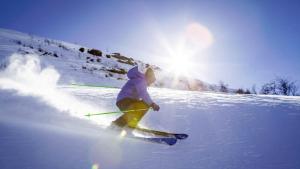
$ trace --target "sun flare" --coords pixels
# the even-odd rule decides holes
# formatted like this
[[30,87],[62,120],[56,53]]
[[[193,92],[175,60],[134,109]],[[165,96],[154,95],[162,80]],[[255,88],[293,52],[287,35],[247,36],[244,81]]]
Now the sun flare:
[[178,76],[182,75],[187,77],[193,71],[195,71],[197,63],[196,64],[197,58],[195,57],[201,57],[201,52],[209,47],[213,44],[214,39],[212,34],[208,28],[196,22],[193,22],[187,25],[186,24],[184,31],[178,34],[173,35],[178,37],[178,41],[168,41],[167,39],[163,39],[164,44],[165,48],[168,53],[168,57],[166,57],[166,64],[168,68],[169,72],[173,73]]
[[187,57],[181,56],[183,57],[173,57],[170,59],[169,66],[168,70],[178,76],[181,75],[186,76],[190,75],[189,74],[193,69],[193,64],[189,61]]
[[185,37],[186,35],[186,40],[190,42],[188,43],[191,43],[191,45],[195,45],[195,48],[199,49],[203,49],[207,48],[212,45],[213,41],[214,41],[213,36],[209,29],[206,27],[198,23],[194,23],[196,22],[189,24],[186,28]]

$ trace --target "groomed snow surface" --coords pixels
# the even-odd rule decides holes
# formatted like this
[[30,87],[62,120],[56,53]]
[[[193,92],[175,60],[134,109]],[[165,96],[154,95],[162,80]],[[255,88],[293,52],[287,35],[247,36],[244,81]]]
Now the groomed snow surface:
[[0,72],[0,169],[7,169],[161,169],[281,169],[297,169],[300,165],[300,97],[294,97],[251,95],[238,95],[202,92],[197,92],[152,88],[149,91],[153,98],[162,107],[159,112],[149,111],[140,124],[152,128],[177,132],[183,132],[190,135],[189,139],[180,141],[174,146],[163,145],[125,138],[105,129],[109,122],[119,116],[115,114],[111,115],[97,116],[88,118],[83,114],[112,111],[116,110],[115,101],[119,89],[108,88],[82,87],[66,85],[57,85],[60,75],[53,67],[42,68],[37,57],[15,55],[6,69]]

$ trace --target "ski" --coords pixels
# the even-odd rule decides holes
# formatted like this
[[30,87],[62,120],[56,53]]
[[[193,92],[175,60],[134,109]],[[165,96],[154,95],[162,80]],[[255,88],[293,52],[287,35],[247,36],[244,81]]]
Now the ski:
[[140,140],[153,143],[163,144],[171,146],[175,144],[176,144],[177,140],[176,138],[168,137],[146,137],[138,136],[130,135],[126,135],[128,136],[124,136],[128,138]]
[[124,128],[120,128],[116,126],[110,126],[109,129],[120,134],[124,131],[125,134],[124,135],[122,134],[124,138],[127,138],[140,140],[154,143],[170,145],[170,146],[176,144],[177,140],[175,137],[169,137],[160,135],[155,136],[151,135],[152,136],[147,135],[147,133],[141,133],[140,131],[141,136],[137,135],[134,135],[133,132],[136,132],[131,128],[127,128],[129,127]]
[[149,129],[145,128],[137,127],[133,128],[130,129],[134,130],[138,132],[145,133],[153,134],[155,136],[161,136],[173,138],[180,139],[180,140],[185,139],[188,137],[188,134],[182,133],[174,133],[162,131]]
[[141,140],[149,142],[157,143],[161,144],[172,145],[176,144],[177,140],[179,140],[186,139],[188,136],[188,134],[182,133],[174,133],[156,130],[149,129],[140,127],[128,127],[120,128],[120,127],[115,125],[111,125],[109,128],[114,131],[121,133],[123,131],[125,131],[124,137]]

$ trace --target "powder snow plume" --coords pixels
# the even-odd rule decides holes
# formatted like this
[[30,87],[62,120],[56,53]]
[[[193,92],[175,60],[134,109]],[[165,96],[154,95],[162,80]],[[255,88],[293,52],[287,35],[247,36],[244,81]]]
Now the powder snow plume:
[[4,71],[0,72],[0,89],[13,90],[17,91],[18,94],[24,96],[32,96],[40,98],[44,102],[60,111],[69,112],[72,116],[83,117],[83,114],[87,112],[93,112],[100,111],[98,108],[82,101],[69,94],[58,89],[57,83],[61,75],[56,71],[54,67],[49,66],[42,69],[40,61],[37,55],[27,55],[13,54],[10,58],[9,63],[7,67]]

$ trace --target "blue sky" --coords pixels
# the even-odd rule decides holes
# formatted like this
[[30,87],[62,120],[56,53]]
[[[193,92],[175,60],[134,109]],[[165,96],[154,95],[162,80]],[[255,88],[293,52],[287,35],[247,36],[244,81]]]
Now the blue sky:
[[[250,88],[254,83],[258,86],[278,76],[283,76],[300,82],[300,47],[300,1],[274,1],[270,0],[258,1],[208,1],[204,0],[184,1],[157,1],[153,0],[145,1],[126,0],[120,1],[115,0],[105,1],[52,0],[47,1],[43,0],[1,0],[0,13],[0,27],[65,41],[76,43],[110,52],[118,52],[131,57],[155,64],[163,68],[167,68],[172,60],[167,51],[171,50],[176,52],[178,48],[177,44],[183,39],[188,26],[194,22],[208,29],[213,37],[213,42],[209,47],[199,50],[187,58],[193,63],[193,67],[188,73],[210,83],[217,83],[222,80],[235,88],[239,87]],[[180,57],[184,60],[190,48],[185,48]],[[168,50],[164,44],[171,46]]]

